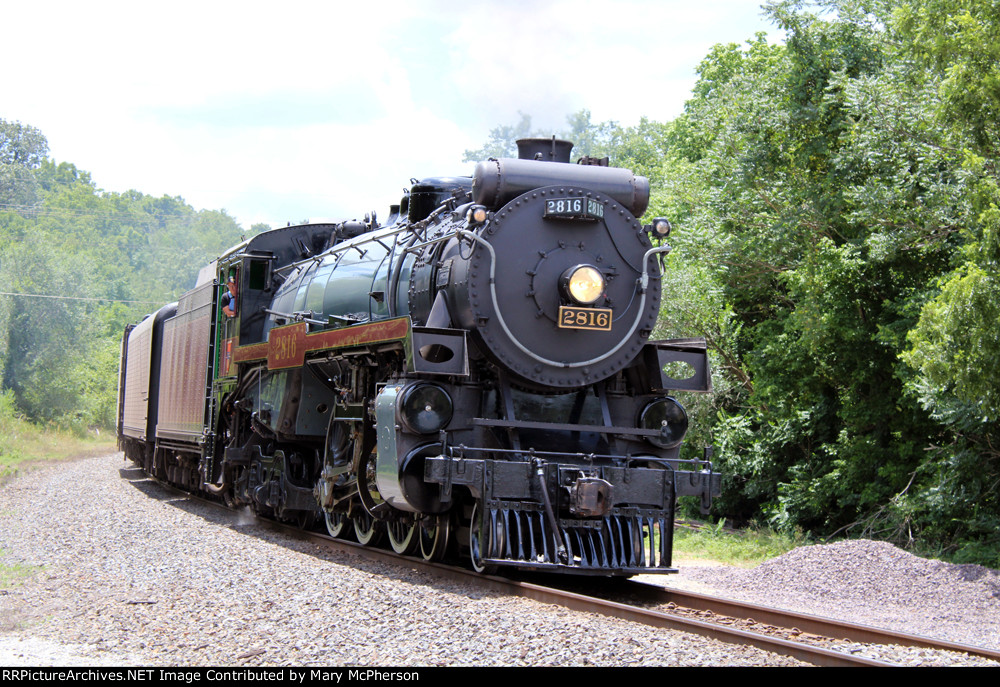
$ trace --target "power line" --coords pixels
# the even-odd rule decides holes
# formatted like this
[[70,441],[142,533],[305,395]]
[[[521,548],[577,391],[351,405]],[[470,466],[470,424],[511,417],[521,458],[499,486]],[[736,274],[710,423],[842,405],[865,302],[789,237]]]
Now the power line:
[[162,301],[130,300],[105,298],[87,297],[80,297],[60,296],[41,294],[34,294],[7,292],[0,292],[0,295],[7,296],[38,298],[44,298],[62,300],[99,301],[127,303],[162,304]]
[[[179,215],[167,213],[149,213],[139,210],[120,210],[98,211],[76,208],[69,208],[45,205],[31,205],[0,203],[0,210],[4,209],[37,217],[39,215],[60,215],[72,217],[91,217],[101,219],[120,221],[131,221],[142,224],[148,224],[153,221],[191,225],[203,219],[198,216],[200,211],[192,211],[190,215]],[[228,214],[223,211],[209,211],[224,214]]]

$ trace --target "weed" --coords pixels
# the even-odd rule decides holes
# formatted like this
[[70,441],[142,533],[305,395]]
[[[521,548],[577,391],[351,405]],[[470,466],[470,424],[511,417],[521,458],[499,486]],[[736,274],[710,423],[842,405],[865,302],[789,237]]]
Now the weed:
[[769,528],[751,528],[740,530],[727,529],[723,518],[717,522],[678,527],[674,534],[674,557],[715,560],[725,564],[741,567],[753,567],[760,563],[783,554],[797,547],[810,543],[808,536],[800,532],[792,534],[779,533]]
[[0,589],[6,590],[16,586],[42,569],[42,566],[36,566],[19,563],[8,563],[2,560],[4,553],[0,549]]
[[96,455],[114,451],[115,447],[112,439],[106,434],[102,436],[84,431],[82,437],[78,431],[50,426],[44,427],[33,424],[14,412],[9,402],[8,391],[0,395],[0,483],[12,476],[35,465],[87,455]]

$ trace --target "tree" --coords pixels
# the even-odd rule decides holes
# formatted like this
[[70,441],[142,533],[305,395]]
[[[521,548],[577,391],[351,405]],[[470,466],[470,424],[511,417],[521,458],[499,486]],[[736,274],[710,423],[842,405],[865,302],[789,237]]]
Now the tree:
[[39,130],[31,126],[0,119],[0,205],[30,205],[36,200],[37,187],[33,172],[44,162],[48,153],[48,141]]
[[984,0],[937,1],[903,6],[894,17],[908,53],[931,69],[939,78],[937,121],[944,129],[949,145],[961,154],[963,172],[970,177],[970,207],[961,230],[965,242],[963,263],[942,282],[940,294],[923,308],[919,324],[909,337],[912,346],[903,358],[921,371],[926,389],[938,390],[924,399],[933,408],[935,395],[946,393],[977,408],[976,414],[988,422],[1000,419],[1000,335],[997,324],[1000,307],[1000,129],[1000,4]]
[[9,122],[0,118],[0,164],[17,165],[31,169],[38,168],[48,155],[48,143],[41,131],[34,127],[16,122]]
[[[614,122],[595,123],[591,121],[591,114],[589,110],[584,109],[567,116],[568,129],[556,132],[555,137],[573,142],[572,155],[577,158],[587,155],[597,157],[606,156],[622,129]],[[542,136],[551,136],[552,132],[532,130],[530,115],[519,112],[520,120],[517,124],[497,126],[491,130],[487,143],[480,149],[465,151],[463,162],[475,162],[491,158],[517,158],[518,152],[516,143],[518,139]]]
[[531,132],[531,119],[530,115],[519,112],[521,119],[516,125],[503,125],[496,127],[490,131],[489,139],[482,149],[474,150],[466,150],[462,162],[476,162],[492,158],[517,158],[516,140],[537,135]]
[[699,80],[682,115],[672,122],[599,129],[584,112],[571,120],[613,154],[617,163],[652,179],[651,214],[671,216],[675,229],[663,279],[663,306],[657,336],[703,336],[709,341],[717,394],[693,402],[696,440],[712,441],[726,482],[716,513],[737,520],[760,519],[825,535],[848,531],[1000,565],[1000,327],[1000,186],[997,159],[1000,154],[1000,13],[996,0],[821,0],[778,0],[766,8],[788,37],[784,45],[770,45],[762,34],[742,45],[716,45],[699,67]]
[[908,372],[897,359],[928,286],[948,266],[952,253],[950,219],[961,210],[963,189],[953,157],[936,137],[922,89],[913,88],[913,74],[895,58],[893,38],[884,31],[889,11],[883,3],[824,3],[818,8],[836,10],[829,18],[814,13],[802,2],[772,3],[771,16],[789,35],[784,46],[771,46],[759,35],[745,46],[717,46],[703,62],[693,96],[671,133],[677,155],[667,175],[669,195],[679,210],[676,250],[699,258],[703,288],[715,288],[718,317],[699,317],[707,326],[716,321],[714,347],[731,382],[714,431],[731,481],[723,506],[739,518],[766,513],[776,523],[830,532],[878,509],[905,488],[939,430],[907,390]]
[[[87,173],[70,164],[40,158],[44,139],[34,128],[19,125],[20,138],[8,137],[10,157],[19,161],[7,166],[30,174],[35,196],[32,207],[0,207],[0,282],[11,295],[0,296],[0,384],[28,419],[83,427],[114,422],[118,348],[125,323],[136,322],[159,303],[170,302],[193,286],[199,268],[241,240],[242,231],[231,217],[220,211],[196,211],[178,197],[151,197],[134,190],[118,194],[98,190]],[[18,177],[18,189],[23,189],[24,175]],[[121,301],[146,301],[134,306]],[[23,151],[35,150],[33,157]]]
[[904,3],[893,16],[903,53],[926,70],[935,86],[934,113],[947,145],[961,159],[957,167],[965,178],[967,204],[954,235],[960,246],[956,267],[938,280],[939,291],[922,307],[916,326],[908,333],[909,348],[900,356],[919,373],[911,386],[922,403],[948,431],[933,451],[926,471],[934,489],[910,499],[907,505],[919,514],[926,513],[927,527],[974,560],[990,557],[1000,566],[1000,423],[1000,232],[1000,28],[1000,4],[990,0],[935,0]]

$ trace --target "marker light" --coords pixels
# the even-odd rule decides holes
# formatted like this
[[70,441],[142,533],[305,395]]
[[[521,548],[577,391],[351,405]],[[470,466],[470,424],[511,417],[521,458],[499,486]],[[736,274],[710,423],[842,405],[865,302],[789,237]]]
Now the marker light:
[[652,225],[652,233],[659,237],[668,237],[672,228],[670,221],[665,218],[654,218]]
[[486,207],[482,205],[472,205],[467,212],[466,217],[467,222],[471,225],[479,225],[484,223],[487,219],[488,215],[488,211]]

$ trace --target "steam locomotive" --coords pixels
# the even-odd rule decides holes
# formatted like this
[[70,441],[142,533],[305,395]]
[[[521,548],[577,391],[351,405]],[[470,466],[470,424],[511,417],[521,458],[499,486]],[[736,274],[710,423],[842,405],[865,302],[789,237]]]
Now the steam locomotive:
[[590,157],[570,163],[571,143],[553,138],[519,140],[519,158],[479,162],[472,177],[432,177],[412,184],[383,225],[375,218],[277,228],[248,239],[202,269],[193,290],[124,331],[119,388],[118,439],[125,456],[155,478],[306,527],[324,523],[330,534],[374,546],[385,537],[395,551],[432,560],[465,555],[477,572],[503,567],[599,575],[676,572],[671,563],[673,516],[678,496],[694,495],[706,506],[721,484],[709,460],[679,460],[688,417],[671,390],[710,391],[710,373],[703,339],[649,341],[659,310],[662,261],[670,226],[663,218],[641,226],[649,198],[649,180]]

